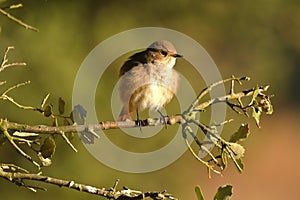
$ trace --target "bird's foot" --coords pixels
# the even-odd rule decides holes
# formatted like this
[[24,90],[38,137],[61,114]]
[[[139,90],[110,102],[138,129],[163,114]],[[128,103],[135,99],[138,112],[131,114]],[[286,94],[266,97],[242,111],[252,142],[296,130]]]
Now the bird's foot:
[[166,130],[167,128],[167,124],[166,117],[168,117],[168,115],[164,115],[160,110],[157,110],[161,117],[161,121],[162,121],[165,127]]

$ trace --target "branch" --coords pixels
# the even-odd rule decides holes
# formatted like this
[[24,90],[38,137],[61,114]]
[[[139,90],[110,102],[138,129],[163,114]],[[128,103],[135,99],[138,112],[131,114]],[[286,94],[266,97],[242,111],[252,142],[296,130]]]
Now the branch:
[[[234,82],[242,83],[242,81],[249,81],[248,77],[237,78],[233,76],[231,78],[219,81],[203,89],[197,97],[183,113],[159,118],[149,118],[144,120],[115,122],[110,121],[93,124],[84,124],[87,113],[82,106],[77,105],[69,115],[65,115],[65,103],[63,99],[59,97],[58,108],[58,114],[54,113],[52,104],[47,103],[50,93],[45,96],[40,106],[36,107],[23,105],[14,100],[9,94],[13,90],[30,83],[29,81],[17,84],[5,90],[0,95],[0,100],[7,100],[19,108],[36,111],[40,113],[45,117],[49,117],[52,121],[52,126],[40,125],[30,125],[11,122],[6,119],[0,119],[0,131],[16,151],[40,169],[40,164],[33,160],[31,156],[18,145],[24,143],[33,151],[41,162],[41,166],[49,166],[56,147],[54,134],[59,134],[76,153],[77,151],[69,139],[75,131],[81,133],[83,141],[93,143],[94,138],[100,137],[94,131],[101,130],[124,128],[131,128],[145,126],[173,125],[177,123],[181,125],[183,138],[189,150],[196,159],[207,167],[209,176],[211,171],[220,175],[227,165],[227,159],[231,159],[241,173],[243,169],[242,157],[244,156],[245,148],[237,142],[247,138],[249,134],[249,125],[242,124],[238,130],[230,136],[229,141],[224,140],[218,131],[217,127],[221,126],[233,120],[227,120],[218,124],[212,124],[206,125],[197,118],[198,113],[204,111],[212,105],[218,103],[225,103],[234,111],[240,114],[244,114],[249,117],[248,113],[252,111],[251,115],[259,126],[260,117],[262,113],[272,114],[273,110],[270,97],[264,94],[268,90],[269,86],[263,87],[255,87],[251,89],[235,93]],[[99,188],[66,180],[41,175],[41,172],[33,175],[23,168],[10,164],[0,164],[0,177],[12,182],[19,186],[25,187],[33,191],[39,190],[46,190],[43,188],[27,185],[26,180],[43,182],[73,189],[105,197],[109,199],[144,199],[148,197],[152,199],[177,199],[166,192],[143,192],[129,189],[125,186],[121,191],[116,191],[118,180],[111,189]],[[226,95],[211,99],[203,102],[203,97],[209,94],[209,93],[215,86],[231,82],[230,92]],[[0,68],[0,72],[9,67],[27,65],[24,63],[8,63],[7,53],[14,47],[8,47],[4,55]],[[192,137],[199,148],[197,150],[204,152],[209,158],[205,160],[199,157],[188,141],[188,136]],[[197,137],[197,132],[194,132],[191,125],[197,125],[207,138],[202,141]],[[249,103],[243,103],[241,99],[248,97]],[[63,126],[59,125],[58,119],[63,120]],[[211,151],[210,147],[214,148],[218,148],[218,151]],[[0,85],[6,84],[3,80]],[[73,124],[75,120],[77,124]]]
[[[11,20],[24,27],[24,28],[38,32],[39,30],[36,28],[25,23],[21,20],[15,17],[9,13],[4,10],[5,9],[0,8],[0,13],[2,14]],[[19,5],[12,5],[8,8],[12,9],[19,8],[23,6],[22,4],[17,4]]]
[[[170,116],[165,116],[163,120],[163,118],[149,118],[144,120],[138,121],[124,121],[114,122],[112,121],[100,122],[96,124],[80,125],[58,126],[59,127],[40,125],[29,125],[11,122],[7,121],[7,129],[13,131],[31,132],[43,134],[61,134],[61,132],[67,133],[70,132],[81,132],[89,130],[91,131],[106,130],[110,129],[127,128],[132,128],[142,126],[155,126],[164,125],[165,122],[170,125],[178,123],[184,123],[185,120],[187,120],[186,117],[187,116],[183,117],[184,114],[177,114]],[[211,99],[198,105],[195,104],[195,109],[204,109],[215,103],[226,102],[230,100],[246,97],[252,96],[255,88],[247,90],[237,93],[229,94],[225,96]],[[261,93],[268,91],[268,87],[260,87],[258,91]],[[5,119],[0,118],[0,122]]]
[[[95,138],[99,137],[94,131],[121,128],[132,128],[137,127],[165,125],[167,124],[172,125],[177,123],[182,125],[182,131],[183,137],[187,144],[189,150],[196,159],[206,166],[209,172],[214,172],[221,175],[221,172],[227,165],[224,156],[225,154],[232,159],[241,173],[242,169],[242,166],[240,158],[243,156],[244,148],[238,144],[232,144],[240,140],[238,139],[233,142],[228,142],[220,137],[216,127],[232,121],[231,119],[217,124],[206,125],[196,118],[196,114],[216,103],[226,103],[235,111],[239,109],[246,113],[250,109],[254,108],[252,114],[259,127],[259,120],[261,112],[272,113],[272,106],[270,102],[269,97],[264,94],[268,89],[270,87],[257,87],[239,92],[235,93],[233,87],[233,82],[235,81],[248,80],[248,78],[237,78],[233,77],[213,84],[202,91],[188,109],[181,114],[159,118],[150,118],[138,121],[102,122],[95,124],[58,126],[56,119],[51,106],[45,106],[49,109],[43,109],[44,105],[48,98],[49,94],[43,99],[41,108],[36,108],[32,107],[32,109],[44,113],[44,116],[54,116],[55,126],[35,125],[28,125],[11,122],[0,118],[0,129],[19,153],[36,165],[29,155],[25,154],[17,145],[14,141],[22,142],[23,138],[11,136],[9,133],[14,132],[41,134],[59,134],[76,153],[76,149],[65,134],[77,132],[81,133],[83,142],[89,143],[93,143]],[[220,149],[223,160],[220,163],[217,158],[219,156],[214,156],[206,146],[202,144],[193,131],[189,124],[193,124],[199,127],[209,140],[207,144],[209,143],[214,145]],[[228,82],[232,80],[232,87],[227,95],[211,99],[201,103],[198,102],[214,87],[222,83]],[[188,134],[195,140],[201,151],[204,151],[212,159],[209,161],[202,160],[188,143],[187,140]],[[84,118],[86,111],[81,107],[82,111],[74,109],[70,115],[76,115],[76,110],[78,115]],[[251,97],[251,102],[244,106],[241,99],[246,97]],[[46,153],[46,159],[54,154],[55,145],[54,141],[50,153]],[[211,161],[221,169],[221,171],[215,169],[214,166],[209,163]],[[237,104],[231,103],[230,100],[238,100]],[[44,157],[41,160],[43,166]],[[26,142],[30,145],[30,140]],[[62,118],[66,120],[67,116]],[[42,150],[39,151],[43,154]],[[20,106],[23,108],[26,106]],[[59,104],[64,105],[64,103]]]
[[[152,199],[168,199],[173,200],[178,199],[169,194],[165,191],[161,192],[154,191],[144,192],[130,189],[126,187],[119,191],[116,191],[116,188],[118,181],[115,183],[114,187],[110,189],[100,188],[71,181],[59,179],[51,177],[38,174],[31,174],[24,172],[6,172],[5,169],[10,168],[3,164],[0,169],[0,177],[1,177],[19,186],[25,187],[31,190],[36,191],[36,187],[27,185],[24,181],[25,180],[35,181],[42,182],[59,186],[69,188],[88,193],[101,196],[110,199],[116,199],[114,200],[123,199],[133,199],[137,200],[140,199],[144,199],[148,197]],[[37,189],[46,190],[43,188],[39,188]]]
[[14,47],[12,46],[8,46],[6,50],[3,57],[0,68],[0,72],[2,72],[4,70],[9,67],[18,66],[26,66],[26,63],[22,62],[10,63],[8,63],[8,55],[9,51],[14,49]]
[[[149,118],[144,120],[113,122],[108,121],[95,124],[84,124],[87,113],[83,107],[79,105],[75,106],[73,111],[68,115],[64,115],[65,101],[59,97],[58,115],[54,113],[52,104],[46,104],[50,94],[45,95],[40,107],[36,107],[23,105],[14,100],[8,93],[20,87],[28,84],[29,82],[20,83],[10,87],[0,94],[0,100],[7,100],[16,106],[23,109],[37,111],[45,116],[52,118],[52,126],[38,125],[29,125],[16,123],[0,118],[0,129],[9,142],[16,150],[20,154],[35,165],[40,169],[40,165],[19,147],[17,143],[26,143],[37,155],[41,162],[42,167],[51,165],[51,158],[55,151],[55,142],[51,135],[56,134],[60,135],[73,150],[77,152],[76,148],[72,144],[67,134],[77,132],[81,133],[82,142],[93,143],[95,138],[99,137],[95,131],[102,130],[122,128],[130,128],[150,126],[181,124],[183,138],[187,144],[189,150],[196,159],[206,166],[209,172],[214,172],[220,174],[223,169],[227,166],[227,157],[231,158],[238,169],[241,172],[243,168],[241,158],[244,154],[244,148],[236,142],[247,137],[248,128],[239,133],[234,137],[235,141],[228,142],[220,137],[220,133],[218,133],[217,126],[221,126],[231,120],[224,121],[219,124],[213,124],[207,125],[203,123],[196,117],[198,113],[204,111],[213,104],[220,103],[225,103],[233,110],[238,113],[248,115],[249,109],[259,128],[260,115],[264,112],[267,114],[272,114],[273,110],[269,96],[263,94],[268,90],[269,86],[263,87],[255,87],[251,89],[235,93],[234,82],[242,83],[242,81],[247,81],[251,79],[247,77],[237,78],[233,76],[230,78],[219,81],[203,89],[197,97],[183,113],[171,116],[167,116],[159,118]],[[219,85],[231,82],[231,87],[228,94],[201,102],[204,96],[208,95],[210,91]],[[208,154],[211,159],[208,161],[201,159],[187,141],[187,136],[191,136],[196,142],[200,150]],[[199,140],[196,133],[192,130],[191,125],[195,125],[199,127],[208,139],[205,144]],[[0,72],[9,67],[18,65],[19,63],[8,64],[7,54],[12,47],[8,47],[6,51],[0,68]],[[206,144],[216,146],[222,154],[216,156],[211,153],[209,148],[207,148]],[[250,103],[245,105],[241,100],[246,97],[251,97]],[[64,126],[58,126],[58,118],[63,119]],[[39,134],[50,135],[46,139],[42,140]],[[215,166],[210,164],[211,161],[222,170],[215,170]],[[34,149],[31,144],[37,144],[40,149]],[[221,162],[216,158],[221,157]],[[74,120],[78,123],[74,125]],[[232,102],[236,99],[237,103]]]

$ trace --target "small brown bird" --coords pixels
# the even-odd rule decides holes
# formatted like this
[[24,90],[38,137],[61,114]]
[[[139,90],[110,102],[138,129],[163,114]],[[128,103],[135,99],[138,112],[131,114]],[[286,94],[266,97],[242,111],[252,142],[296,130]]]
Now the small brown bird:
[[153,42],[146,50],[133,54],[123,65],[120,70],[120,85],[119,89],[121,100],[123,103],[123,108],[119,116],[119,121],[123,121],[127,119],[130,119],[134,111],[138,112],[147,109],[158,111],[168,103],[170,102],[176,92],[178,87],[179,75],[173,68],[177,57],[182,57],[182,55],[177,54],[176,50],[172,43],[165,40]]

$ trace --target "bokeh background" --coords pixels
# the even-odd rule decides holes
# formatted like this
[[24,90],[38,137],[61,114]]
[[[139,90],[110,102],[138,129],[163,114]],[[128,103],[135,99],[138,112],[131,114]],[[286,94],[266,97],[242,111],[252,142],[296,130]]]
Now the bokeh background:
[[[300,163],[299,150],[299,106],[300,94],[299,90],[300,60],[300,2],[296,0],[212,1],[179,0],[169,1],[103,1],[51,1],[1,1],[0,7],[14,3],[23,3],[24,7],[10,12],[39,29],[38,33],[27,30],[1,15],[0,52],[2,56],[7,46],[13,45],[16,49],[10,53],[11,61],[27,61],[28,67],[9,69],[0,74],[0,80],[7,80],[7,86],[30,79],[33,83],[14,92],[12,96],[21,103],[29,105],[39,105],[45,94],[51,93],[50,101],[56,106],[58,97],[63,97],[67,103],[66,110],[71,110],[71,103],[73,83],[80,65],[89,52],[102,41],[115,34],[129,29],[147,26],[162,27],[176,30],[188,35],[200,43],[215,61],[223,77],[248,75],[253,79],[248,85],[271,85],[270,92],[275,95],[272,99],[276,113],[271,116],[263,116],[261,129],[256,128],[251,120],[251,136],[244,144],[247,149],[244,161],[246,166],[244,172],[241,176],[231,164],[222,177],[214,176],[208,180],[206,168],[198,163],[188,151],[178,160],[162,170],[144,174],[131,174],[117,171],[105,166],[90,155],[77,137],[72,141],[80,152],[74,153],[63,141],[58,139],[58,146],[51,167],[43,169],[43,174],[107,188],[112,186],[116,179],[121,179],[120,185],[125,185],[133,189],[146,190],[166,190],[181,199],[196,199],[194,192],[195,185],[200,185],[206,198],[211,199],[219,186],[228,183],[233,185],[233,199],[299,199],[299,177],[298,168]],[[44,185],[49,191],[34,193],[1,179],[0,184],[1,199],[100,199],[95,196],[54,186]],[[107,105],[110,105],[111,85],[116,82],[120,66],[129,54],[116,61],[107,71],[100,83],[97,95],[97,110],[101,111],[100,120],[112,120],[112,115]],[[21,110],[6,102],[0,102],[0,117],[21,123],[36,124],[51,124],[50,121],[33,112]],[[12,162],[34,170],[30,163],[17,155],[13,149],[5,145],[0,148],[0,162]],[[114,141],[122,147],[135,147],[140,148],[144,146],[141,140],[131,141],[124,139],[120,131],[108,131]],[[193,77],[193,68],[179,66],[185,61],[179,61],[178,70],[189,77],[196,92],[205,86],[201,83],[201,77]],[[239,116],[237,122],[246,121],[246,118]],[[173,132],[171,128],[164,131]]]

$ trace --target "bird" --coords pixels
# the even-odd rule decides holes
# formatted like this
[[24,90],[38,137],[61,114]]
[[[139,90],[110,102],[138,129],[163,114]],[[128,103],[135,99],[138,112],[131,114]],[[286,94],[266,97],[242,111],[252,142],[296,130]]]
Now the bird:
[[178,88],[178,85],[180,77],[178,72],[173,69],[176,62],[176,58],[180,58],[184,56],[178,54],[173,44],[166,40],[160,40],[154,42],[144,50],[134,54],[127,59],[120,69],[119,77],[120,79],[119,91],[121,100],[123,104],[123,107],[118,118],[118,121],[122,121],[131,120],[134,111],[136,111],[137,116],[137,120],[139,120],[138,112],[147,109],[157,111],[162,115],[160,111],[165,105],[171,101]]

